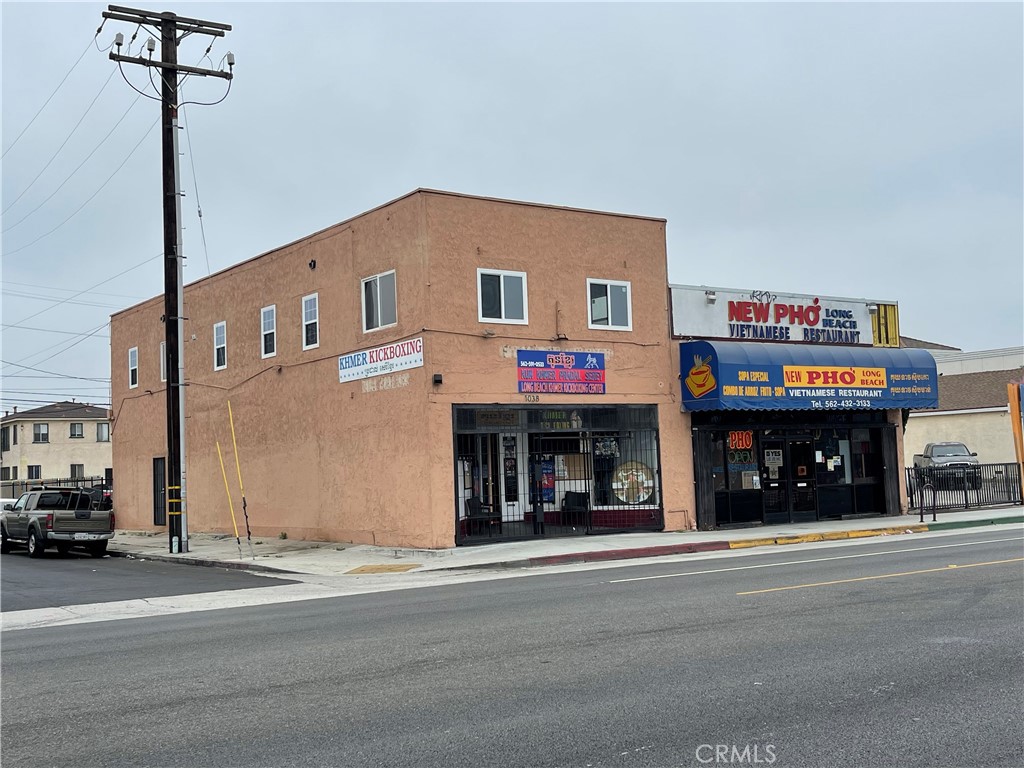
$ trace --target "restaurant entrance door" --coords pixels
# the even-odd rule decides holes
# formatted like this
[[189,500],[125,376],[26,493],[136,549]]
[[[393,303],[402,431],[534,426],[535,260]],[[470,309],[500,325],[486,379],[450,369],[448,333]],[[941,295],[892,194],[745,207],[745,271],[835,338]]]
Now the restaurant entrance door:
[[810,435],[786,435],[770,436],[764,435],[761,440],[761,473],[765,524],[772,524],[796,522],[812,522],[817,520],[817,510],[814,443]]

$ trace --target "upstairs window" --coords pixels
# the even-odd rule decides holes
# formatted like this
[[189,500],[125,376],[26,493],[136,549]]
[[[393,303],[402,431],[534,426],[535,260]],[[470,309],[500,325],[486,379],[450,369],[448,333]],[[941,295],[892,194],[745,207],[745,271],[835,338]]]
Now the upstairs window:
[[70,431],[69,438],[84,438],[84,423],[70,423]]
[[269,358],[276,355],[276,305],[271,305],[261,309],[261,358]]
[[134,347],[128,350],[128,358],[129,388],[138,388],[138,347]]
[[48,434],[48,423],[37,423],[33,425],[33,443],[49,443]]
[[480,322],[491,322],[515,324],[528,324],[527,278],[526,273],[500,270],[478,269],[478,318]]
[[97,434],[96,438],[97,442],[110,442],[110,424],[107,422],[101,422],[96,424],[97,430]]
[[160,382],[167,382],[167,364],[166,341],[160,341]]
[[589,315],[588,322],[591,329],[631,330],[631,287],[630,282],[587,279]]
[[315,348],[319,346],[319,331],[318,294],[315,293],[302,298],[303,328],[303,350]]
[[395,325],[397,320],[396,274],[394,270],[362,280],[363,332]]
[[226,329],[226,322],[223,321],[215,324],[213,328],[214,344],[214,370],[224,370],[227,366],[227,352]]
[[[0,429],[0,451],[7,451],[11,450],[10,435],[11,427],[5,426]],[[14,427],[15,431],[16,434],[16,427]]]

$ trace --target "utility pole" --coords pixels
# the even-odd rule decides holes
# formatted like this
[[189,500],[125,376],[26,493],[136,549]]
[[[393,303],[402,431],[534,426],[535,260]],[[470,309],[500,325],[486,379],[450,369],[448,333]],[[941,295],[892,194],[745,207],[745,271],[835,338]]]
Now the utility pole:
[[[167,380],[166,399],[167,443],[167,488],[169,552],[188,552],[186,488],[184,333],[183,300],[183,260],[181,232],[181,197],[178,162],[178,74],[216,77],[231,80],[232,72],[179,65],[177,51],[179,41],[192,33],[222,38],[230,25],[178,16],[170,12],[159,13],[111,5],[102,14],[103,18],[129,22],[158,32],[161,40],[161,61],[152,61],[155,42],[151,37],[146,45],[150,58],[120,55],[123,36],[119,32],[114,41],[118,51],[109,53],[109,58],[120,65],[125,62],[159,69],[161,74],[162,156],[163,177],[162,186],[164,258],[164,313]],[[227,53],[228,66],[233,68],[234,56]]]

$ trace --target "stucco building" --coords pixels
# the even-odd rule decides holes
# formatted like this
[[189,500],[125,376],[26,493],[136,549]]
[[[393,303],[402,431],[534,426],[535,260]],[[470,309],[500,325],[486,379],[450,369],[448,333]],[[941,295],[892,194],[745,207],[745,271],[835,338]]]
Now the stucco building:
[[60,402],[24,411],[5,414],[0,422],[0,480],[5,498],[15,496],[31,482],[62,479],[104,478],[112,469],[110,413],[106,408],[74,402]]
[[[680,410],[677,356],[670,339],[665,220],[418,190],[395,201],[186,286],[184,293],[186,394],[187,514],[189,531],[231,531],[228,493],[239,508],[238,462],[253,534],[435,548],[488,539],[605,530],[695,528],[689,424]],[[114,315],[111,324],[113,431],[119,522],[125,528],[157,529],[166,524],[163,302],[155,298]]]

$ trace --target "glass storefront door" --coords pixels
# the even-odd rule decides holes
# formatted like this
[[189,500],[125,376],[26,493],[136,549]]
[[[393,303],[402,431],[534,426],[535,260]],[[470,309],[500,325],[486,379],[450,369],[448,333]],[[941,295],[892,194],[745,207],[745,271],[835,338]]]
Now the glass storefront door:
[[790,494],[790,522],[811,522],[817,520],[817,507],[815,473],[815,458],[814,445],[810,436],[790,437],[787,442]]
[[764,524],[816,521],[817,517],[817,505],[814,470],[815,466],[814,444],[810,436],[788,436],[766,437],[761,438],[760,454],[763,496]]

